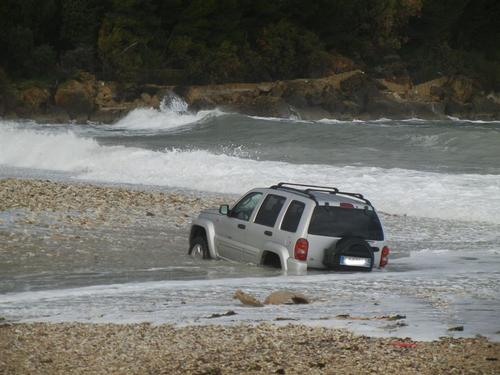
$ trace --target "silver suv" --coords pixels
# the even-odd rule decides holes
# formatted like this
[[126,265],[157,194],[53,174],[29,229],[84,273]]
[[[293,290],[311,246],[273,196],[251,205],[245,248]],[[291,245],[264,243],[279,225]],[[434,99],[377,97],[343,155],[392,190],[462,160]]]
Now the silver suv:
[[383,267],[388,263],[389,248],[385,246],[382,226],[373,205],[360,194],[344,192],[332,187],[286,183],[282,182],[268,188],[257,188],[248,192],[231,208],[227,205],[221,205],[219,209],[204,210],[192,223],[190,234],[189,255],[203,259],[222,258],[244,262],[276,267],[291,273],[302,274],[309,268],[321,269],[369,271],[374,267]]

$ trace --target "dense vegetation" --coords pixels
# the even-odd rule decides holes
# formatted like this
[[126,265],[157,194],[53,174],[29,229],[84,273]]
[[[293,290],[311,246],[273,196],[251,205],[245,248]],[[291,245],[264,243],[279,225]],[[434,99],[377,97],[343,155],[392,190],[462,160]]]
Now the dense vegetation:
[[60,80],[70,77],[78,70],[90,71],[101,78],[125,81],[166,83],[199,83],[270,80],[321,76],[335,71],[336,56],[340,54],[352,59],[358,66],[375,74],[409,77],[416,83],[443,75],[463,74],[479,79],[486,88],[499,90],[500,83],[500,1],[495,0],[232,0],[2,0],[0,4],[0,81],[33,79]]

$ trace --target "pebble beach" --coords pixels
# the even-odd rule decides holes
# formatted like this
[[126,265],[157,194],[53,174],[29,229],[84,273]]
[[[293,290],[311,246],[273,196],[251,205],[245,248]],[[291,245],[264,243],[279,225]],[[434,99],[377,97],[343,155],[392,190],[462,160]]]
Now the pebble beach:
[[123,325],[67,324],[38,324],[4,325],[0,327],[0,373],[5,374],[244,374],[468,374],[498,374],[500,370],[499,354],[500,344],[488,342],[485,338],[455,339],[444,339],[432,342],[414,342],[410,340],[378,339],[354,335],[346,331],[293,325],[279,327],[271,324],[261,324],[254,326],[242,325],[229,327],[216,325],[179,327],[168,325],[154,326],[147,324]]
[[[273,324],[269,322],[254,324],[210,325],[206,324],[184,325],[138,323],[128,324],[18,322],[5,317],[0,309],[0,374],[231,374],[238,373],[261,374],[365,374],[375,373],[398,374],[500,374],[500,344],[479,336],[471,338],[444,338],[432,341],[414,341],[408,338],[376,338],[353,334],[348,330],[309,326],[302,324]],[[66,183],[37,180],[3,179],[0,183],[0,271],[6,278],[22,270],[37,271],[38,267],[56,273],[72,264],[103,264],[107,266],[121,260],[121,253],[111,251],[105,256],[97,252],[104,241],[115,242],[122,240],[134,248],[148,236],[152,238],[173,233],[173,244],[184,245],[191,218],[202,209],[215,206],[228,200],[227,196],[193,194],[187,193],[131,190],[123,187],[98,186],[79,183]],[[18,286],[5,282],[4,287],[7,292]],[[160,258],[152,258],[152,264]]]

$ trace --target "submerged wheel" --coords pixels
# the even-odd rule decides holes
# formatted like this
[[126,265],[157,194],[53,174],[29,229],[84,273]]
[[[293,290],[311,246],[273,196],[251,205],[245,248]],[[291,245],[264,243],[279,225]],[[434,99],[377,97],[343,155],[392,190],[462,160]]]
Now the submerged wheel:
[[191,241],[191,246],[188,253],[191,256],[196,259],[210,259],[207,242],[206,242],[205,238],[201,237],[196,237]]

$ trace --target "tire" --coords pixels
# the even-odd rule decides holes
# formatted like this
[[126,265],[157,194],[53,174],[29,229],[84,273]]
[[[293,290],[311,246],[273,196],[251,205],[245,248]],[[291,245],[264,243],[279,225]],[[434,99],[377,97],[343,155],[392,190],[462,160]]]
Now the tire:
[[189,250],[188,255],[196,259],[210,259],[210,256],[206,239],[204,237],[200,237],[198,236],[193,239]]
[[[374,261],[373,251],[368,243],[364,239],[353,237],[346,237],[341,239],[333,246],[325,250],[323,264],[328,268],[336,270],[355,271],[371,271],[373,267]],[[370,258],[370,267],[350,266],[341,265],[340,260],[341,256],[352,256],[357,257]]]

